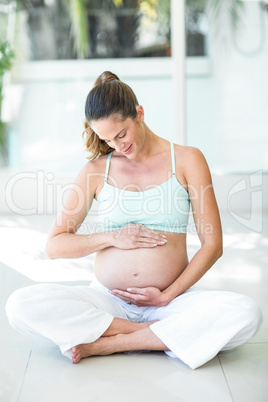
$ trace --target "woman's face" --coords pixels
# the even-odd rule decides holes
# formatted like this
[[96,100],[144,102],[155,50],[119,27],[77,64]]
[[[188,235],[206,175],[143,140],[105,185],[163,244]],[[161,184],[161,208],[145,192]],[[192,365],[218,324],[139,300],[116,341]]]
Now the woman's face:
[[145,132],[143,123],[144,119],[143,109],[140,105],[137,108],[138,115],[136,120],[133,120],[130,118],[123,120],[117,115],[113,115],[107,118],[102,119],[91,122],[90,126],[98,136],[102,140],[106,141],[109,146],[119,152],[131,159],[135,158],[142,148],[144,142],[145,136]]

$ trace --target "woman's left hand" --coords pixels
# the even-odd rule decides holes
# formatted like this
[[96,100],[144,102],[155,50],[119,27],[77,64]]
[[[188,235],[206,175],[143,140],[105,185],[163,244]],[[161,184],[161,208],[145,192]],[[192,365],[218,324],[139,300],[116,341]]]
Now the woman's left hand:
[[114,295],[131,304],[136,305],[139,307],[157,306],[159,307],[167,305],[168,303],[164,294],[164,293],[155,287],[151,287],[141,288],[134,287],[126,289],[128,291],[123,291],[118,289],[114,289],[109,292]]

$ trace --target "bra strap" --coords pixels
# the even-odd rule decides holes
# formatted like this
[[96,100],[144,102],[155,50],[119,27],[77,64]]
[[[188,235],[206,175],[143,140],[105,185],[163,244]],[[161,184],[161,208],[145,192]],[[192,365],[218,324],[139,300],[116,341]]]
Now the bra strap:
[[107,158],[106,165],[105,175],[104,182],[107,182],[109,170],[111,157],[113,152],[109,153]]
[[172,169],[172,175],[175,176],[176,176],[176,172],[175,157],[174,144],[171,142],[170,141],[171,153]]

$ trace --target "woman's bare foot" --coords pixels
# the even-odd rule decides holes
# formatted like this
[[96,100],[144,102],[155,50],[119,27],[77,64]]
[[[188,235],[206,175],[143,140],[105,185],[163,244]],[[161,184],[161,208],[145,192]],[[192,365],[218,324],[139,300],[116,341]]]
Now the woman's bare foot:
[[[72,356],[72,362],[76,364],[82,359],[88,357],[96,355],[108,355],[118,352],[113,347],[113,342],[111,342],[111,338],[115,339],[123,335],[121,334],[110,336],[103,336],[98,339],[94,342],[86,344],[82,344],[75,346],[71,348]],[[152,324],[159,320],[155,320],[142,323],[139,324],[139,330],[147,328]]]
[[115,353],[109,346],[111,338],[115,338],[121,335],[114,335],[116,336],[108,337],[102,337],[98,339],[94,342],[86,344],[81,344],[71,348],[72,356],[72,362],[76,364],[82,359],[88,357],[96,355],[109,355]]

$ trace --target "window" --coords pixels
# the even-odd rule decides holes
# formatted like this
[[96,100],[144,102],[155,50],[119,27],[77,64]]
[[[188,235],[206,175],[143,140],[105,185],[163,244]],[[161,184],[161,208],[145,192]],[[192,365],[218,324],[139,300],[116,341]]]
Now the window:
[[208,21],[207,16],[205,12],[205,4],[204,0],[186,0],[185,9],[186,40],[186,54],[188,57],[197,56],[208,56]]
[[51,60],[55,59],[100,58],[143,57],[163,57],[170,56],[170,0],[34,0],[30,2],[20,2],[21,25],[20,30],[27,39],[28,44],[24,50],[26,60]]

